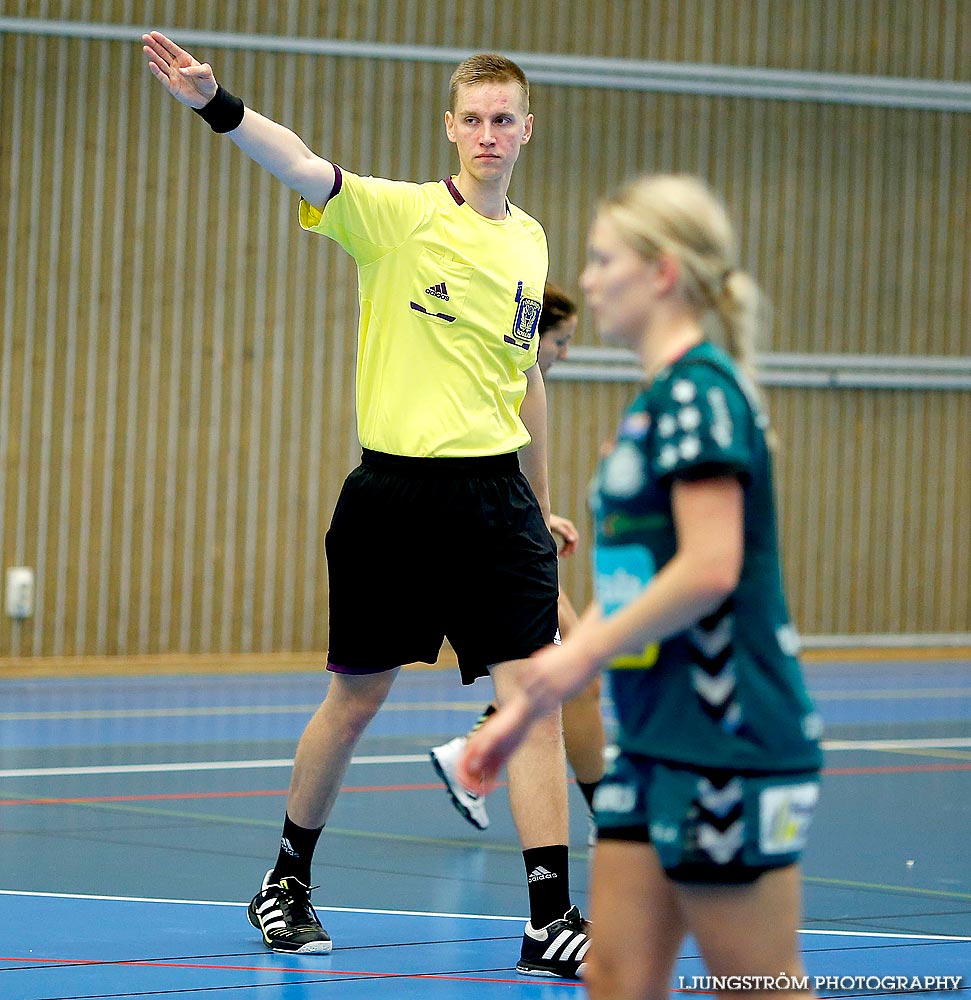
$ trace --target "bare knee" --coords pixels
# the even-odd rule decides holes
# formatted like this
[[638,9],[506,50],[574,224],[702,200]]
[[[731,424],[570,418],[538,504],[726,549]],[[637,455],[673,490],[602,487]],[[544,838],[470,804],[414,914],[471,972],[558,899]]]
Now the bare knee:
[[531,741],[535,744],[546,743],[556,746],[562,747],[563,742],[561,714],[558,710],[542,717],[533,723],[523,742]]
[[598,712],[600,710],[601,694],[601,681],[599,673],[580,691],[568,702],[564,703],[565,708],[571,705],[586,708],[595,707]]
[[622,964],[598,960],[595,945],[589,953],[583,976],[584,983],[591,1000],[667,1000],[669,993],[669,982],[652,982],[649,970],[641,967],[639,963],[626,962]]
[[366,728],[383,704],[390,689],[392,677],[381,674],[364,678],[335,675],[318,715],[324,716],[330,726],[339,728],[345,739],[355,740]]

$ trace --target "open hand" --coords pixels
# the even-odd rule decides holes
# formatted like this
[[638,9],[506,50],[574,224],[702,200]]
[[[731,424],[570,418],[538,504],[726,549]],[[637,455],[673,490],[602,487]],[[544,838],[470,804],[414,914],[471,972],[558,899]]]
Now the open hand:
[[502,707],[469,737],[467,744],[457,763],[457,776],[460,783],[470,791],[484,796],[496,788],[502,768],[525,737],[530,721],[524,703],[518,702]]
[[193,109],[201,109],[216,95],[217,85],[211,65],[200,62],[160,32],[153,31],[143,37],[143,50],[149,59],[148,68],[152,73],[178,101]]

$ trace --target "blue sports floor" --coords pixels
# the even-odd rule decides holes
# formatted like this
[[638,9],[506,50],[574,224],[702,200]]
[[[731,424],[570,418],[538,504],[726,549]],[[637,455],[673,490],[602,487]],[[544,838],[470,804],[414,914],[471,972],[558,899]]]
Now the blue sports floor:
[[[519,978],[514,971],[525,918],[524,871],[503,791],[489,798],[490,828],[480,834],[454,813],[427,760],[428,746],[465,730],[492,693],[486,682],[464,689],[450,670],[403,670],[390,700],[360,745],[344,790],[317,850],[314,900],[336,946],[331,956],[300,958],[269,954],[247,921],[244,908],[276,854],[290,761],[296,740],[328,683],[325,673],[224,674],[0,680],[0,999],[47,1000],[120,997],[240,998],[542,998],[584,995],[580,984]],[[810,663],[806,674],[828,726],[824,793],[805,859],[805,917],[802,938],[809,975],[839,978],[818,992],[841,997],[888,994],[903,985],[924,996],[924,977],[965,977],[947,997],[971,999],[971,664],[967,660]],[[573,790],[572,884],[581,909],[587,900],[586,824],[581,796]],[[690,981],[704,972],[689,940],[672,984],[674,992],[706,993]]]

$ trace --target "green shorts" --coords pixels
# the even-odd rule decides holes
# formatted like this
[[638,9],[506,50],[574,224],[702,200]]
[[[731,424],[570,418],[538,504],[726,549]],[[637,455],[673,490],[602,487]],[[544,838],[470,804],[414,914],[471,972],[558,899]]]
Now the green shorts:
[[819,772],[751,775],[739,775],[724,771],[697,769],[621,753],[611,765],[597,789],[594,800],[599,839],[652,843],[667,875],[675,881],[709,884],[740,884],[752,882],[767,871],[791,865],[800,859],[818,796]]

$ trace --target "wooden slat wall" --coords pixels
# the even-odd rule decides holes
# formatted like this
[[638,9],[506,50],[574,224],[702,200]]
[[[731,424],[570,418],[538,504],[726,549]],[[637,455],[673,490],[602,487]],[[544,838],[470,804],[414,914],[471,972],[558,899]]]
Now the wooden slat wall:
[[[358,454],[352,409],[357,304],[353,268],[341,251],[298,231],[295,198],[163,93],[145,69],[137,39],[141,26],[616,57],[963,80],[971,78],[971,4],[877,0],[632,0],[611,2],[508,0],[459,8],[437,1],[208,3],[7,0],[1,15],[136,25],[131,44],[0,33],[0,567],[33,565],[38,579],[36,614],[22,624],[0,615],[0,655],[322,650],[326,643],[326,582],[322,536],[341,481]],[[971,356],[971,196],[964,171],[971,158],[971,115],[535,85],[536,134],[520,163],[510,196],[548,226],[554,277],[572,287],[583,260],[584,231],[600,192],[640,170],[698,170],[726,193],[739,220],[744,260],[759,274],[774,305],[771,350]],[[775,389],[768,398],[782,442],[778,480],[791,604],[802,631],[815,635],[971,631],[970,394]],[[449,65],[217,49],[206,53],[223,81],[255,107],[293,126],[312,147],[359,171],[420,180],[443,175],[454,162],[440,124]],[[585,485],[600,441],[609,436],[631,386],[550,385],[555,506],[584,524]],[[589,593],[585,560],[565,566],[565,583],[580,601]],[[579,342],[596,342],[586,321]]]

